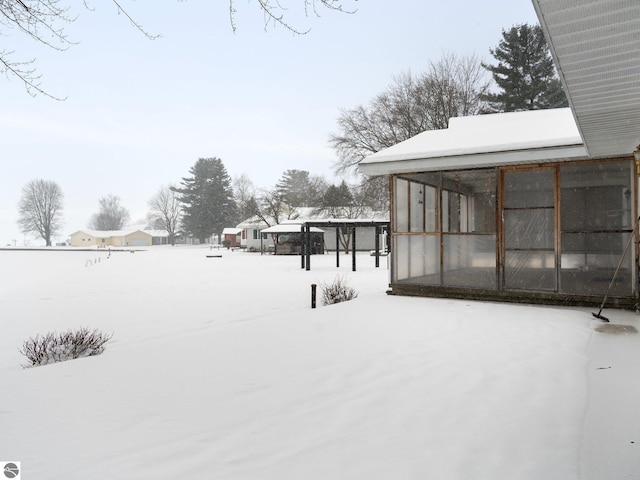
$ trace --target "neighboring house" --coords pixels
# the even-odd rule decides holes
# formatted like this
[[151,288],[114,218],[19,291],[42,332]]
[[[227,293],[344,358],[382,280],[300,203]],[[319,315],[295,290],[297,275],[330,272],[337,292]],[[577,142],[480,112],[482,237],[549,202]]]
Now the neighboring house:
[[141,230],[98,231],[88,229],[77,231],[70,236],[70,245],[76,247],[91,247],[95,246],[102,247],[118,247],[151,246],[153,243],[153,236],[148,232]]
[[[169,233],[165,230],[152,230],[144,229],[143,232],[147,233],[152,236],[152,245],[169,245]],[[177,236],[176,239],[177,241]]]
[[273,242],[269,236],[260,232],[269,226],[266,222],[257,216],[253,216],[245,220],[236,226],[241,230],[241,246],[245,247],[248,251],[267,251],[273,247]]
[[620,267],[610,292],[610,303],[620,306],[635,306],[638,294],[635,245],[624,255],[636,232],[637,205],[636,170],[632,153],[591,158],[570,108],[451,118],[448,129],[425,132],[373,155],[360,162],[360,170],[367,175],[391,175],[391,269],[390,294],[418,295],[526,302],[598,305],[602,300],[620,263]]

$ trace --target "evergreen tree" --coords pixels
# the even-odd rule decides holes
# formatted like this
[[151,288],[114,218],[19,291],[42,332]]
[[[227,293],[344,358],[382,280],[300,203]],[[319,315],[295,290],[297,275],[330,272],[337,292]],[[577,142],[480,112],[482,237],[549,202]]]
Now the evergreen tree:
[[220,235],[224,227],[233,226],[237,223],[236,207],[230,178],[221,160],[215,158],[200,158],[190,170],[191,177],[182,178],[181,187],[174,190],[180,195],[179,199],[183,204],[183,228],[194,237],[204,242],[213,234]]
[[554,108],[567,106],[568,102],[556,73],[552,58],[541,27],[537,25],[522,24],[514,26],[508,31],[502,30],[502,39],[495,49],[490,49],[490,53],[497,61],[497,65],[483,64],[484,68],[491,72],[494,80],[501,91],[494,94],[488,94],[486,98],[490,105],[489,112],[504,112]]
[[322,208],[331,216],[338,218],[344,216],[343,211],[353,205],[354,199],[349,187],[344,180],[338,185],[332,185],[328,187],[323,196],[322,203]]

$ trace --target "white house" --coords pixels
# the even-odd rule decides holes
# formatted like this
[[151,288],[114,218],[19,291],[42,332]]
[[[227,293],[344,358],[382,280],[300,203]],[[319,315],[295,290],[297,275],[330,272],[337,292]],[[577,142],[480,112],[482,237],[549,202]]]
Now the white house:
[[596,305],[608,297],[608,305],[634,308],[638,303],[638,187],[635,156],[640,154],[640,2],[607,0],[580,2],[573,0],[533,0],[571,106],[565,109],[508,113],[451,119],[449,129],[425,132],[365,159],[360,165],[362,173],[391,176],[391,270],[390,293],[525,302]]

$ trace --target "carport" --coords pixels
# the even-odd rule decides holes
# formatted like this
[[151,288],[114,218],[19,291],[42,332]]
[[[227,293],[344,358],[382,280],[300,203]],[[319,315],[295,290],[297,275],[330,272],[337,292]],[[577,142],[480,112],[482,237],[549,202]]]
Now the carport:
[[301,254],[301,268],[306,269],[308,272],[311,268],[310,262],[311,254],[311,237],[310,232],[315,228],[327,229],[332,228],[336,228],[336,267],[340,267],[340,251],[338,230],[343,229],[351,229],[352,271],[356,271],[357,227],[375,227],[375,246],[374,250],[375,262],[375,268],[379,267],[379,261],[381,248],[380,241],[380,234],[386,233],[385,252],[389,252],[388,243],[388,234],[390,226],[390,221],[363,220],[351,219],[347,220],[333,219],[332,220],[312,221],[305,222],[301,225],[304,242],[304,247]]

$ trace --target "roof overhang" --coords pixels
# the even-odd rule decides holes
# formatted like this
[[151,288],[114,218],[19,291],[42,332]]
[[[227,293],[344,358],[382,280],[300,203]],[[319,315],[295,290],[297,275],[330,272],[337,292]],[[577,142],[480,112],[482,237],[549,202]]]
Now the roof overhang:
[[532,0],[535,9],[548,43],[575,118],[582,139],[591,158],[630,156],[640,141],[640,0]]
[[583,145],[570,108],[557,109],[502,113],[452,118],[447,129],[426,131],[398,144],[369,156],[358,165],[362,173],[373,175],[472,168],[578,160],[587,158],[587,152]]
[[481,168],[500,166],[539,163],[547,163],[585,159],[586,151],[582,145],[564,147],[518,150],[505,152],[483,153],[430,158],[397,160],[392,159],[365,165],[360,164],[360,170],[367,175],[384,175],[392,173],[404,173]]

